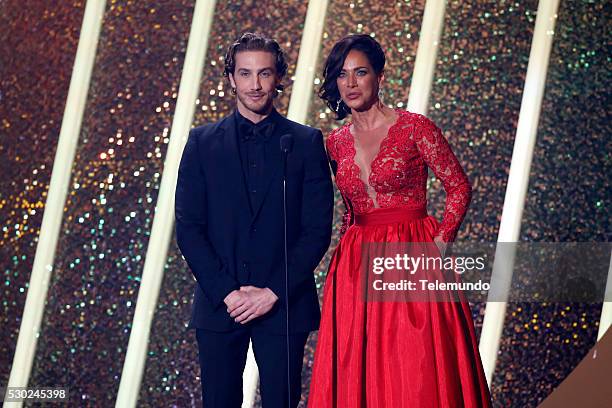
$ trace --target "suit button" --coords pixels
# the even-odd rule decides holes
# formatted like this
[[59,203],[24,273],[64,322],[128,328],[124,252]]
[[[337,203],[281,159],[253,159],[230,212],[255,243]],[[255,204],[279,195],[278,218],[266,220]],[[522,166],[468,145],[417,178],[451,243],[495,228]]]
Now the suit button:
[[252,228],[251,229],[252,232],[256,232],[258,230],[254,227]]

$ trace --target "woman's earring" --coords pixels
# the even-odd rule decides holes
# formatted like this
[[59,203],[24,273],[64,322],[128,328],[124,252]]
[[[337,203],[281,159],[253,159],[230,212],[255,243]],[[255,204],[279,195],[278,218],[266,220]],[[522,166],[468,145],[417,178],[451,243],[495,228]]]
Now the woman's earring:
[[381,102],[384,97],[384,90],[383,88],[379,88],[378,93],[378,98]]
[[336,107],[336,111],[337,113],[340,109],[340,107],[342,100],[343,99],[338,99]]

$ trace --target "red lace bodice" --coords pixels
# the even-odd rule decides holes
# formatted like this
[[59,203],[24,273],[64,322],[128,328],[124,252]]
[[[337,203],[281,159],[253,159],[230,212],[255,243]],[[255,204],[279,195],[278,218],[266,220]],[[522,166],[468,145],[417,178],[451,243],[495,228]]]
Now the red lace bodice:
[[426,206],[427,167],[431,168],[442,183],[447,195],[444,214],[437,236],[446,242],[453,241],[469,206],[472,190],[468,178],[439,128],[426,116],[397,109],[398,118],[381,142],[379,150],[372,160],[370,169],[367,183],[361,178],[362,170],[356,163],[355,158],[356,152],[354,138],[350,131],[350,122],[332,132],[326,140],[326,144],[329,156],[337,164],[336,183],[344,199],[350,202],[350,206],[355,213],[367,213],[376,208],[402,207],[409,208]]

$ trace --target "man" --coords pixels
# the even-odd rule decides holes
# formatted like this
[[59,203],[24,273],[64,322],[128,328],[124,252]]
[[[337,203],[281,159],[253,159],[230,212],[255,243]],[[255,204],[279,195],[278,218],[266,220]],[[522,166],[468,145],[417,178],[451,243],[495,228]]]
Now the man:
[[[288,407],[287,356],[289,351],[291,407],[297,406],[301,393],[301,373],[304,348],[309,332],[318,329],[320,313],[313,272],[330,244],[333,201],[331,177],[320,131],[288,120],[274,109],[273,100],[282,87],[281,82],[287,70],[284,54],[277,42],[257,34],[246,33],[228,49],[225,62],[225,71],[235,95],[237,108],[232,114],[216,123],[191,129],[181,160],[176,193],[176,229],[178,245],[197,281],[190,326],[195,328],[198,343],[204,408],[240,408],[242,401],[242,376],[250,339],[260,374],[260,389],[264,408]],[[283,163],[279,139],[286,134],[292,135],[294,143],[287,161],[287,187],[288,299],[285,294],[283,207]],[[286,333],[286,302],[289,306],[289,348]]]

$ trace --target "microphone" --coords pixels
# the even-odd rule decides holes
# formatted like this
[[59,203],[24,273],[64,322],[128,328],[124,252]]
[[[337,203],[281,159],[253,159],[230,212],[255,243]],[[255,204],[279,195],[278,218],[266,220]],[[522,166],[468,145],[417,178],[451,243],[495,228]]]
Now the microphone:
[[294,140],[292,135],[290,134],[285,134],[280,137],[280,146],[281,152],[285,155],[286,155],[292,151],[293,147]]
[[288,281],[288,254],[287,231],[287,203],[286,192],[287,176],[286,172],[287,168],[287,156],[293,150],[294,139],[291,134],[285,134],[280,137],[280,149],[282,154],[283,166],[283,215],[284,237],[284,261],[285,283],[285,302],[286,324],[287,369],[287,376],[288,408],[291,406],[291,389],[290,366],[290,348],[289,325],[289,304]]
[[292,151],[294,142],[293,136],[290,134],[285,134],[280,137],[280,149],[282,154],[283,164],[283,181],[285,184],[286,180],[287,156]]

